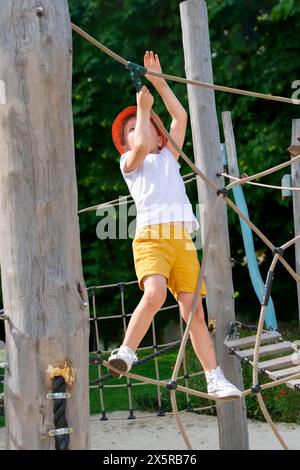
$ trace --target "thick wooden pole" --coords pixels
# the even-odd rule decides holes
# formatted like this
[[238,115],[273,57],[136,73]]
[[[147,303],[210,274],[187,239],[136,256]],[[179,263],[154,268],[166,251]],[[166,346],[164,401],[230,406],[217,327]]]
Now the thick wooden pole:
[[[10,317],[6,322],[6,341],[8,368],[5,381],[6,444],[7,449],[54,449],[54,437],[49,436],[49,430],[54,429],[53,402],[45,396],[53,389],[48,370],[53,365],[62,368],[65,364],[75,369],[75,383],[69,390],[73,396],[66,400],[68,425],[75,430],[70,436],[70,449],[85,449],[89,447],[88,428],[89,413],[88,362],[88,309],[80,303],[87,298],[82,272],[77,204],[77,194],[71,100],[72,44],[70,20],[67,0],[6,0],[0,2],[0,78],[1,88],[0,111],[0,211],[1,215],[0,234],[0,260],[5,314]],[[44,9],[36,11],[39,3]]]
[[[294,230],[295,236],[300,234],[300,191],[293,191],[293,202],[294,224]],[[291,165],[291,171],[292,187],[300,187],[300,164],[299,160]],[[300,129],[300,119],[294,119],[292,122],[292,145],[299,145]],[[300,274],[300,242],[298,241],[295,245],[296,271],[299,276]],[[300,285],[297,283],[298,305],[298,311],[299,325],[300,323]]]
[[[215,344],[218,362],[223,369],[227,377],[233,381],[237,386],[242,387],[242,379],[239,362],[233,357],[228,355],[224,350],[223,343],[228,331],[229,322],[235,320],[232,276],[230,261],[230,253],[226,203],[224,203],[216,219],[210,246],[207,266],[205,275],[207,290],[208,317],[216,320]],[[197,88],[188,84],[188,97],[192,128],[195,162],[199,169],[217,183],[220,188],[224,185],[224,181],[216,176],[222,169],[220,139],[216,112],[214,92],[210,90]],[[180,4],[186,74],[187,78],[213,83],[213,79],[206,3],[202,0],[187,0]],[[233,402],[221,403],[217,405],[220,445],[220,449],[248,449],[248,443],[247,422],[242,400],[236,400]],[[204,226],[204,237],[207,230],[210,216],[217,194],[198,178],[198,188],[199,202],[204,205],[203,218],[201,222]]]

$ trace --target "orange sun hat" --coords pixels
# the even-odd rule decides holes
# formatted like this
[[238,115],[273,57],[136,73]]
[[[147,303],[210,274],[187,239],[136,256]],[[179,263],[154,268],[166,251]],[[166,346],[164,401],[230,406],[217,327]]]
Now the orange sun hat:
[[[124,146],[122,132],[124,124],[130,117],[136,116],[137,112],[137,106],[129,106],[119,113],[114,121],[112,125],[112,136],[113,142],[120,155],[126,152],[127,148]],[[166,146],[167,140],[165,136],[159,128],[156,125],[152,117],[151,116],[151,120],[163,140],[163,146]],[[160,118],[156,115],[162,125],[163,124]]]

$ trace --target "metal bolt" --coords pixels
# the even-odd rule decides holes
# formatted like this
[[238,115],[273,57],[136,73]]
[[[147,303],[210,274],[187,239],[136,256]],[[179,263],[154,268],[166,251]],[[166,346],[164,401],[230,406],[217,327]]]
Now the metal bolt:
[[80,301],[80,305],[82,309],[85,308],[87,308],[89,305],[89,303],[84,301],[84,300],[81,299]]
[[71,398],[71,393],[67,392],[63,392],[53,393],[49,392],[51,393],[47,393],[47,399],[55,400],[62,399],[66,399]]
[[43,16],[44,16],[45,12],[43,7],[41,6],[40,6],[36,8],[36,15],[40,17]]
[[69,427],[67,428],[62,428],[49,430],[48,434],[52,437],[53,436],[68,434],[70,434],[74,432],[73,428]]

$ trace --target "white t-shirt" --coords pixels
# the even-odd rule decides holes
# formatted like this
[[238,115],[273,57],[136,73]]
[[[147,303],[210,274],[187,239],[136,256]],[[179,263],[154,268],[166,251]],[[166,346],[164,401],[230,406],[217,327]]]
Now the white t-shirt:
[[121,157],[120,164],[120,168],[131,195],[135,203],[137,212],[136,226],[136,230],[144,226],[179,221],[183,221],[188,231],[192,232],[198,229],[199,225],[197,220],[193,213],[191,204],[187,196],[184,183],[179,171],[180,165],[165,145],[158,154],[148,154],[142,163],[133,171],[124,173],[123,169],[129,152],[124,153]]

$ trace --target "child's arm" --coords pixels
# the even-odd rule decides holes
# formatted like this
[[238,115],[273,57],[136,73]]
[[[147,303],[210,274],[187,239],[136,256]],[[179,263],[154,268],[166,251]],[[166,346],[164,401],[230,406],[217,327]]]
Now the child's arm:
[[[151,82],[161,97],[168,111],[172,118],[172,120],[169,133],[181,150],[184,143],[188,116],[187,113],[164,79],[146,74],[146,78]],[[146,51],[144,58],[144,66],[150,70],[161,73],[162,71],[158,55],[152,52]],[[179,154],[169,141],[167,147],[176,159],[178,160]]]
[[143,86],[139,93],[137,93],[137,117],[134,134],[134,141],[132,149],[130,151],[124,166],[124,172],[130,172],[136,169],[143,161],[150,151],[151,132],[150,123],[150,113],[154,100],[153,96],[149,91],[146,86]]

